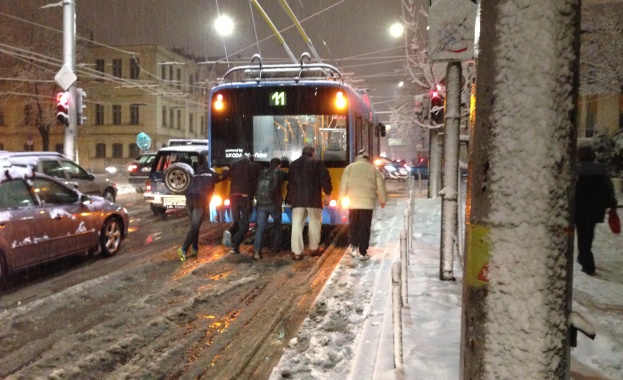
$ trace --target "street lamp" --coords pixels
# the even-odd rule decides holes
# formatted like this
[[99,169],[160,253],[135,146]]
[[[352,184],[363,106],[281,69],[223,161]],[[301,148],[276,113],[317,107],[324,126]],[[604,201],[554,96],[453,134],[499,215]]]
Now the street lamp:
[[398,38],[402,36],[404,32],[404,25],[400,22],[394,22],[390,27],[389,31],[391,36],[395,38]]
[[218,34],[222,36],[228,36],[232,34],[234,29],[234,24],[232,19],[226,15],[220,15],[216,20],[214,24],[214,27]]

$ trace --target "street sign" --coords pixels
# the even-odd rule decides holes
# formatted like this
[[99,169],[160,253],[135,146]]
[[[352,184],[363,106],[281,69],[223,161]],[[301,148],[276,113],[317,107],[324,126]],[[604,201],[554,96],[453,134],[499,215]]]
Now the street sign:
[[142,132],[141,132],[137,135],[136,142],[138,148],[144,151],[148,150],[150,148],[151,144],[151,139],[146,133]]
[[54,78],[56,83],[66,92],[77,80],[77,76],[73,73],[71,69],[64,64]]
[[461,61],[468,61],[474,59],[474,49],[475,29],[478,5],[471,0],[437,0],[430,6],[428,19],[429,27],[429,51],[430,59],[434,62]]

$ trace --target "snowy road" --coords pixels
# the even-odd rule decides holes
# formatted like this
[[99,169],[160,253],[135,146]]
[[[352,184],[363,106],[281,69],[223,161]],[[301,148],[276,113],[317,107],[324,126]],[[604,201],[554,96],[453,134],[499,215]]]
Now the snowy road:
[[110,259],[78,259],[65,261],[55,269],[19,275],[15,285],[2,293],[0,300],[0,379],[58,378],[91,379],[266,378],[280,357],[284,343],[293,337],[315,299],[344,253],[344,247],[329,247],[321,258],[306,257],[302,262],[293,262],[287,254],[267,255],[257,263],[248,254],[230,255],[218,243],[223,227],[206,224],[203,229],[199,258],[182,263],[176,260],[175,249],[186,233],[187,223],[185,215],[172,214],[163,219],[150,215],[138,196],[127,194],[118,200],[130,210],[132,232],[119,255]]

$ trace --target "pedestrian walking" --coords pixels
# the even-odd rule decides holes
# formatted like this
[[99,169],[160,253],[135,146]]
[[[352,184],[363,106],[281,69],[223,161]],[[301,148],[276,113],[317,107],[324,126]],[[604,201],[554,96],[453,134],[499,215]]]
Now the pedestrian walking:
[[273,218],[273,239],[271,243],[271,252],[276,253],[280,250],[281,242],[282,205],[283,203],[282,186],[288,177],[287,173],[280,169],[281,161],[279,158],[273,158],[270,162],[270,167],[262,170],[259,178],[255,196],[256,201],[257,221],[257,225],[254,243],[254,259],[258,260],[262,258],[262,250],[264,242],[264,237],[267,227],[269,216]]
[[346,167],[341,178],[339,194],[339,198],[342,202],[342,206],[349,209],[349,229],[350,251],[351,255],[365,261],[369,259],[367,252],[369,245],[373,212],[377,199],[382,209],[385,207],[387,199],[385,182],[381,173],[369,161],[369,154],[364,151],[359,151],[354,162]]
[[182,245],[178,250],[178,256],[180,261],[185,262],[189,247],[191,249],[190,253],[190,257],[196,257],[198,254],[198,240],[200,228],[214,190],[217,183],[227,178],[228,174],[228,168],[224,166],[222,174],[218,174],[208,167],[208,164],[204,157],[200,163],[191,179],[185,195],[186,201],[186,208],[191,222],[189,230]]
[[308,233],[309,248],[314,256],[319,256],[323,253],[319,248],[321,233],[323,198],[322,194],[324,190],[326,204],[330,201],[330,195],[332,191],[332,185],[330,176],[324,162],[314,157],[315,153],[315,148],[311,146],[304,146],[301,157],[292,162],[289,167],[289,176],[287,200],[292,209],[292,222],[291,245],[293,260],[301,260],[304,249],[303,231],[306,218],[309,218]]
[[235,254],[239,254],[240,247],[249,228],[253,207],[253,201],[259,173],[262,168],[260,164],[254,162],[246,155],[230,166],[229,177],[231,181],[229,194],[232,222],[228,230],[224,231],[223,244],[231,247],[230,253]]
[[591,146],[580,146],[578,150],[577,178],[575,196],[575,222],[577,234],[578,254],[577,261],[582,267],[582,271],[591,277],[597,275],[592,248],[594,237],[594,230],[597,223],[603,223],[606,209],[618,207],[614,194],[613,185],[605,169],[595,161],[595,154]]

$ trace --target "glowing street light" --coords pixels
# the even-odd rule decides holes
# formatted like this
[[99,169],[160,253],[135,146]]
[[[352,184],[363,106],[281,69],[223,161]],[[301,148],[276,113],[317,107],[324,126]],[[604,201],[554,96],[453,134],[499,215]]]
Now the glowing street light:
[[226,15],[222,15],[217,18],[215,22],[214,27],[218,34],[222,36],[228,36],[232,34],[234,29],[234,24],[232,19]]
[[395,38],[401,37],[403,35],[404,31],[404,26],[403,24],[399,22],[394,22],[390,27],[389,31],[391,36]]

